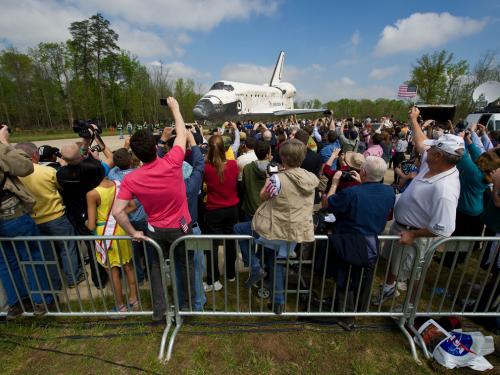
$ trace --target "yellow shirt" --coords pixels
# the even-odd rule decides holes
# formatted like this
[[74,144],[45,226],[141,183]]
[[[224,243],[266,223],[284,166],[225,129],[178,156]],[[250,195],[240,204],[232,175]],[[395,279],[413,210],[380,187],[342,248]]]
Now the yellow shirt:
[[235,156],[233,151],[232,148],[233,147],[229,147],[226,152],[225,154],[226,158],[226,160],[235,160]]
[[57,188],[56,170],[51,167],[35,164],[34,165],[34,172],[26,177],[19,177],[24,185],[32,194],[36,201],[33,211],[32,216],[36,224],[42,224],[61,217],[65,212],[65,207],[61,196]]

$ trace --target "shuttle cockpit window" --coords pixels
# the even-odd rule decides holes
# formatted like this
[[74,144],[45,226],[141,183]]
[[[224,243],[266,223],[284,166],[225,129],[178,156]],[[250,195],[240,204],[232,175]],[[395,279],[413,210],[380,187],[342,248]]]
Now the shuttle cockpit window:
[[230,91],[234,91],[234,87],[231,85],[224,84],[223,82],[217,82],[213,84],[213,86],[209,89],[212,90],[221,90]]
[[215,83],[214,83],[212,87],[211,86],[210,90],[223,90],[224,88],[224,83],[222,82],[217,82]]

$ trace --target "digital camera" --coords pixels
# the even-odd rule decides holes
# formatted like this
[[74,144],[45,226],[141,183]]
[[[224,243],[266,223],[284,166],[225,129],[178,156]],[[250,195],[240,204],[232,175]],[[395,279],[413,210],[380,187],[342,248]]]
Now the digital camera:
[[98,127],[95,131],[99,134],[103,131],[97,119],[83,120],[79,119],[74,121],[73,127],[73,131],[83,138],[89,138],[87,139],[93,138],[93,127],[90,125],[94,124]]

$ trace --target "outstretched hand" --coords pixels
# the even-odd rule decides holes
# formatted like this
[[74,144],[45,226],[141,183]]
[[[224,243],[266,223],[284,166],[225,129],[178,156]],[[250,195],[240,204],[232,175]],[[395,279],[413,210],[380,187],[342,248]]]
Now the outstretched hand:
[[177,112],[179,112],[179,105],[177,101],[174,97],[168,97],[167,100],[167,104],[170,109],[172,113]]
[[416,121],[419,115],[420,115],[420,111],[417,106],[412,106],[414,107],[410,108],[409,113],[408,111],[409,118]]

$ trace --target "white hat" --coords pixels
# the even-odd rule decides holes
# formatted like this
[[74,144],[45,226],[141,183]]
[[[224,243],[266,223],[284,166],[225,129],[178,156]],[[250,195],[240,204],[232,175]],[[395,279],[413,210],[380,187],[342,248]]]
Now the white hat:
[[459,152],[460,149],[464,150],[464,142],[462,138],[458,136],[450,134],[445,134],[441,136],[436,140],[430,140],[428,139],[424,141],[424,144],[430,146],[434,146],[438,148],[447,153],[458,156],[462,156],[464,152]]

